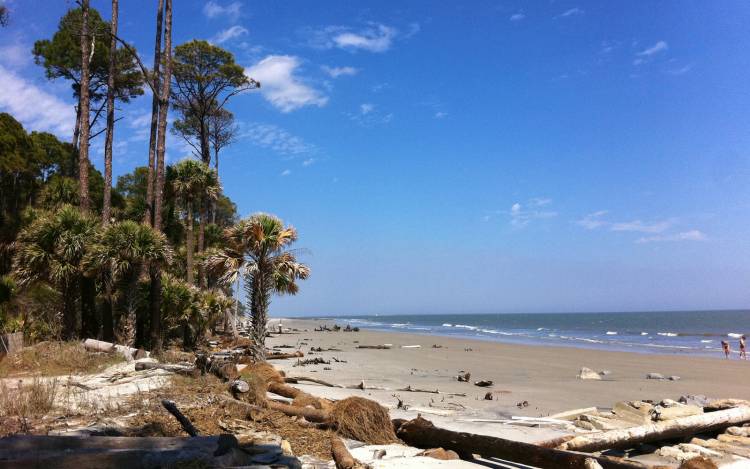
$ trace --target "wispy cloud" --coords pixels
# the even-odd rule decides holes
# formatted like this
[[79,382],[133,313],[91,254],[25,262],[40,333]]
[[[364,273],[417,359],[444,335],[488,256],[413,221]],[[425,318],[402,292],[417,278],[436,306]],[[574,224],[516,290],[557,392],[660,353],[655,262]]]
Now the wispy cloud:
[[287,113],[305,106],[315,106],[322,107],[327,103],[328,98],[304,82],[296,73],[300,65],[300,61],[296,56],[282,55],[269,55],[253,66],[246,69],[246,75],[261,82],[260,92],[264,98],[281,111]]
[[314,158],[308,158],[302,162],[302,166],[306,167],[310,166],[316,162],[317,160]]
[[611,231],[631,232],[648,233],[662,233],[671,227],[673,223],[671,220],[664,220],[652,222],[644,222],[640,220],[632,220],[634,221],[612,223],[610,226]]
[[350,66],[332,67],[327,66],[323,65],[321,69],[332,78],[337,78],[341,76],[351,76],[356,75],[359,71],[358,69]]
[[609,212],[605,210],[601,210],[590,214],[588,214],[581,219],[576,221],[576,224],[586,229],[591,230],[599,228],[605,226],[610,223],[600,219]]
[[282,128],[272,124],[256,123],[240,123],[239,128],[238,139],[246,139],[255,145],[272,150],[280,155],[288,157],[298,157],[317,153],[318,149],[315,145],[308,143],[303,139],[294,135]]
[[286,170],[282,171],[280,175],[283,177],[288,176],[292,173],[292,171],[288,169],[284,169]]
[[48,131],[62,137],[66,140],[72,136],[75,119],[75,115],[73,106],[29,82],[23,78],[0,65],[0,109],[6,111],[23,123],[27,130]]
[[531,201],[528,204],[528,208],[520,203],[514,203],[511,207],[510,211],[511,223],[514,227],[523,227],[529,224],[532,220],[539,219],[546,219],[556,217],[558,214],[554,211],[543,211],[534,207],[540,207]]
[[216,44],[221,44],[228,41],[239,37],[248,33],[247,29],[239,25],[235,25],[221,31],[211,38],[210,42]]
[[644,243],[659,242],[691,241],[705,241],[708,239],[705,233],[695,229],[670,235],[659,235],[639,238],[636,242],[640,244]]
[[688,73],[693,68],[693,64],[689,64],[682,67],[677,68],[669,69],[666,71],[668,74],[675,75],[682,75]]
[[555,17],[558,18],[564,18],[582,15],[585,13],[584,10],[578,7],[574,7],[565,11],[557,16]]
[[512,21],[520,21],[524,19],[525,19],[526,15],[522,12],[518,12],[510,16],[509,20]]
[[439,111],[434,114],[434,118],[438,119],[442,119],[448,116],[448,114],[447,112]]
[[[379,23],[371,23],[367,26],[358,30],[343,26],[329,26],[312,32],[308,42],[313,47],[323,49],[339,48],[344,50],[355,51],[359,50],[378,53],[382,53],[389,50],[400,33],[396,28]],[[413,23],[401,37],[405,39],[411,37],[420,30],[418,23]]]
[[667,51],[669,47],[667,42],[661,40],[657,42],[652,46],[647,48],[637,53],[638,56],[643,56],[647,57],[652,56],[661,52]]
[[380,112],[377,108],[377,106],[371,103],[361,103],[357,112],[347,114],[351,120],[363,126],[368,127],[378,124],[388,124],[392,119],[394,114]]
[[207,18],[212,19],[218,17],[225,16],[235,21],[240,16],[242,7],[241,2],[232,2],[222,6],[221,4],[212,0],[206,3],[203,8],[203,13]]

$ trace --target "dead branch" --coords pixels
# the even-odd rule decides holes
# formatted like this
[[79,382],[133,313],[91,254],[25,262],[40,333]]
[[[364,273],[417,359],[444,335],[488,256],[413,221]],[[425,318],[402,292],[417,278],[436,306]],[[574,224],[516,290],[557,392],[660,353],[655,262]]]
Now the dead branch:
[[165,409],[171,413],[178,421],[181,425],[184,431],[192,437],[200,436],[200,434],[187,417],[177,408],[176,404],[172,401],[164,398],[161,402]]

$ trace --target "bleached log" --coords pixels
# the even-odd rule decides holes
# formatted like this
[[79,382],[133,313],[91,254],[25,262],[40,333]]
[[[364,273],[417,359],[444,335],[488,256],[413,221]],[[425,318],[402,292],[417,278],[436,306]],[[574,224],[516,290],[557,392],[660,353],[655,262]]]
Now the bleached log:
[[301,381],[305,381],[310,382],[324,386],[328,387],[343,388],[343,386],[335,384],[330,383],[319,379],[306,377],[285,377],[284,379],[285,383],[297,384]]
[[188,376],[196,376],[199,372],[195,367],[179,365],[169,364],[156,363],[152,362],[136,362],[135,365],[135,370],[140,371],[152,369],[159,369]]
[[627,428],[576,437],[560,445],[559,449],[591,452],[609,449],[623,449],[630,448],[639,444],[688,436],[699,433],[718,430],[750,421],[750,407],[739,407],[720,411],[686,417]]
[[[122,345],[119,345],[104,341],[100,341],[95,339],[86,339],[83,343],[85,349],[89,351],[111,353],[119,353],[129,361],[133,360],[138,350],[134,348]],[[149,352],[146,352],[146,356],[148,356]]]
[[296,351],[298,352],[290,353],[283,353],[267,354],[266,356],[266,360],[286,359],[293,358],[299,358],[304,356],[304,353],[300,351]]
[[721,452],[731,454],[745,458],[750,458],[750,448],[736,446],[713,439],[705,440],[697,438],[693,438],[689,443],[693,444]]

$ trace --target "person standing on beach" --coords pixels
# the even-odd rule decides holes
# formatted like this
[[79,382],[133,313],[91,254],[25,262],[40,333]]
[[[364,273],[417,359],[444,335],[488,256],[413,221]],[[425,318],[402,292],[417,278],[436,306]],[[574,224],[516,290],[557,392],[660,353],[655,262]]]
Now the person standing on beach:
[[742,335],[739,340],[740,358],[741,359],[747,359],[746,350],[746,336]]
[[725,357],[726,358],[728,359],[730,354],[730,346],[728,341],[726,341],[722,340],[721,343],[723,351],[724,351]]

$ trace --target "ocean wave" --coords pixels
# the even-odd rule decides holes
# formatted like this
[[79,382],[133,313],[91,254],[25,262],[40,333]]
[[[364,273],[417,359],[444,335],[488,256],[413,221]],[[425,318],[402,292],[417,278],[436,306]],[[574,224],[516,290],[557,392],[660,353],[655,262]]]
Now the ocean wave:
[[442,326],[445,327],[452,327],[452,324],[448,323],[443,323]]
[[670,337],[674,337],[678,336],[678,333],[670,332],[658,332],[657,335],[662,336]]
[[410,325],[409,323],[394,323],[390,325],[391,327],[400,328],[406,327]]
[[577,340],[592,343],[597,343],[601,344],[605,343],[604,341],[595,339],[586,338],[574,337],[573,340]]
[[618,335],[618,332],[616,331],[608,331],[607,330],[606,335]]
[[474,326],[465,325],[461,324],[457,324],[453,327],[466,329],[473,330],[477,330],[478,328]]
[[712,340],[702,340],[699,342],[704,343],[710,343],[714,341]]
[[743,336],[745,334],[737,333],[728,333],[727,336],[733,338],[739,338]]
[[648,334],[648,332],[641,332],[640,335],[643,336],[647,336]]

